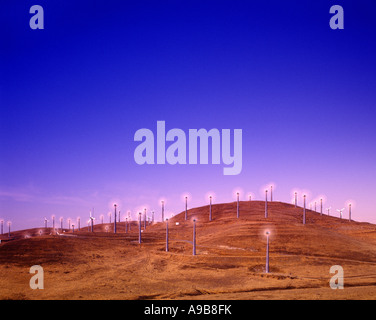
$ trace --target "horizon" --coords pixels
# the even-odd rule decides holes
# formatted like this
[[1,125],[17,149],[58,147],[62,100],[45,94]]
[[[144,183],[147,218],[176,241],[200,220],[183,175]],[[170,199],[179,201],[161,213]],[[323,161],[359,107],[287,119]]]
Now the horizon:
[[[161,208],[161,199],[163,199],[164,203],[164,218],[168,219],[185,212],[185,196],[188,197],[187,201],[188,205],[187,207],[188,211],[201,208],[209,205],[209,198],[208,194],[212,195],[212,206],[237,202],[236,197],[237,192],[239,192],[239,203],[256,202],[265,202],[265,193],[262,200],[262,196],[256,197],[253,192],[243,193],[241,189],[237,188],[233,195],[233,199],[226,201],[214,201],[219,199],[212,193],[206,193],[207,203],[200,204],[193,207],[189,205],[191,198],[190,193],[185,193],[181,195],[182,200],[182,210],[178,211],[166,210],[166,203],[170,203],[163,197],[159,200],[159,207],[156,211],[151,207],[147,205],[143,206],[138,206],[134,211],[130,210],[122,210],[117,203],[117,223],[120,213],[121,217],[120,223],[126,221],[125,219],[130,212],[131,221],[138,222],[138,212],[144,213],[144,209],[147,208],[147,217],[151,218],[154,211],[154,223],[162,222]],[[306,210],[315,213],[320,214],[321,206],[320,199],[323,199],[323,204],[322,215],[328,216],[328,205],[329,207],[329,216],[345,220],[349,220],[349,203],[352,207],[352,212],[351,221],[362,223],[373,223],[371,222],[354,219],[354,206],[356,209],[356,203],[353,201],[346,201],[343,205],[343,214],[341,217],[339,212],[342,208],[334,208],[329,205],[325,196],[321,195],[313,198],[309,201],[310,192],[306,190],[300,192],[294,189],[297,193],[297,208],[303,209],[304,205],[303,199],[303,195],[307,194],[306,203]],[[91,216],[95,218],[93,223],[96,225],[101,224],[102,215],[104,224],[114,224],[114,203],[110,203],[112,210],[107,210],[107,214],[103,212],[95,214],[95,207],[92,207],[88,214],[88,219],[81,215],[76,217],[68,216],[54,216],[55,220],[55,229],[60,229],[60,219],[63,219],[63,229],[70,229],[67,225],[68,221],[75,225],[79,218],[81,222],[81,228],[85,228]],[[46,217],[41,218],[41,225],[20,229],[15,229],[11,223],[11,232],[40,228],[44,229],[45,218],[47,219],[47,228],[52,228],[52,223],[53,215]],[[271,200],[270,189],[269,186],[267,198],[269,202],[281,203],[294,205],[294,195],[292,192],[290,201],[285,201],[276,199],[275,194],[276,185],[272,183],[273,189],[273,200]],[[8,232],[8,221],[0,218],[4,223],[4,235]],[[315,201],[318,206],[316,211],[314,205]],[[109,217],[111,214],[111,223]],[[244,199],[241,198],[242,193]]]

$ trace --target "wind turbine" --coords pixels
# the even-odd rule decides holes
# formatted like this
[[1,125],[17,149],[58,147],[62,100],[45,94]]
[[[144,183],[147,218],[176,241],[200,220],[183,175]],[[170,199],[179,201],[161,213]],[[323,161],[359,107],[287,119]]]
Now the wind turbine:
[[48,221],[46,217],[44,219],[45,224],[45,228],[47,228],[47,223]]
[[114,207],[114,232],[115,234],[117,230],[116,229],[116,221],[117,215],[116,208],[117,210],[117,205],[115,202]]
[[141,236],[141,212],[139,212],[139,241],[138,241],[139,243],[140,245],[142,241]]
[[209,221],[212,221],[212,196],[211,195],[209,196],[210,204],[209,219]]
[[338,211],[340,215],[340,219],[342,219],[342,214],[344,209],[345,211],[345,208],[343,208],[339,210],[337,208],[337,212]]
[[320,198],[320,215],[324,214],[323,213],[323,198]]
[[330,217],[330,213],[331,207],[327,208],[328,217],[329,215]]
[[162,216],[161,214],[162,218],[162,223],[164,220],[164,200],[161,200],[162,212]]
[[166,252],[170,251],[169,250],[169,237],[168,222],[168,217],[166,220]]
[[352,205],[353,204],[349,203],[349,221],[351,221],[351,209]]
[[307,224],[306,223],[306,195],[304,194],[303,196],[304,200],[303,215],[303,225]]
[[197,255],[196,254],[196,219],[193,219],[193,256]]
[[93,232],[93,227],[95,218],[92,216],[92,212],[90,210],[90,218],[89,222],[91,222],[91,232]]
[[267,195],[268,191],[266,188],[265,193],[265,218],[268,218],[268,199]]
[[189,197],[185,196],[185,220],[187,220],[187,204],[188,198]]
[[125,223],[125,233],[128,233],[128,219],[126,216]]
[[237,197],[237,218],[239,218],[239,192],[236,193]]
[[273,185],[271,185],[270,188],[270,194],[271,200],[269,201],[273,202]]
[[266,231],[265,234],[267,238],[267,242],[266,255],[266,263],[265,272],[268,273],[269,273],[269,241],[270,231]]

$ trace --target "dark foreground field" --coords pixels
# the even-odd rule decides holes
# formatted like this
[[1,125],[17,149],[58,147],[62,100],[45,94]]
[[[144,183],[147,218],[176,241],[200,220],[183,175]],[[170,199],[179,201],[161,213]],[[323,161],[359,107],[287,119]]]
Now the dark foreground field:
[[[0,245],[0,299],[376,299],[376,226],[368,223],[351,222],[308,211],[306,226],[302,225],[302,209],[285,203],[275,202],[269,204],[269,218],[264,218],[264,201],[240,202],[240,218],[236,220],[236,203],[213,205],[213,222],[208,221],[208,206],[188,210],[188,221],[184,221],[184,212],[170,219],[170,252],[165,252],[165,225],[161,223],[151,225],[142,233],[143,243],[138,245],[138,226],[133,222],[131,232],[125,235],[124,221],[118,225],[118,233],[105,232],[106,228],[113,231],[113,225],[95,225],[95,232],[81,231],[74,234],[65,231],[65,236],[53,234],[52,229],[36,229],[13,232],[14,240]],[[345,289],[335,291],[329,287],[329,280],[333,275],[328,272],[333,265],[343,266]],[[29,285],[31,275],[28,270],[34,265],[41,265],[44,270],[44,290],[32,290]],[[270,230],[270,274],[264,274],[266,242],[265,230]],[[197,218],[197,256],[192,256],[192,218]]]

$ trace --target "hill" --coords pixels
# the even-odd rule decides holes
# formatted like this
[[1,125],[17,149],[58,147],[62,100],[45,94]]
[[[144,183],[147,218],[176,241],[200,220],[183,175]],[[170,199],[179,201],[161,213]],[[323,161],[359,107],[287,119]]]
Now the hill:
[[[184,211],[169,219],[169,252],[165,252],[165,223],[150,224],[142,233],[142,244],[138,244],[138,222],[132,222],[131,231],[125,234],[125,222],[118,223],[117,234],[113,234],[113,224],[96,224],[93,233],[86,227],[79,231],[59,230],[57,234],[50,228],[24,230],[11,233],[14,240],[0,244],[0,299],[214,299],[376,299],[376,226],[372,224],[345,220],[307,210],[307,224],[302,225],[302,209],[289,204],[278,202],[269,202],[268,219],[264,217],[265,202],[261,201],[240,202],[240,217],[236,219],[236,202],[212,205],[213,220],[209,222],[209,206],[189,209],[187,222]],[[33,265],[42,265],[45,273],[45,290],[31,290],[29,286],[29,268]],[[345,278],[345,290],[334,290],[329,287],[329,280],[333,275],[328,272],[333,265],[343,266]],[[270,273],[265,274],[266,239],[265,230],[270,230]],[[196,219],[197,255],[192,256],[193,219]]]

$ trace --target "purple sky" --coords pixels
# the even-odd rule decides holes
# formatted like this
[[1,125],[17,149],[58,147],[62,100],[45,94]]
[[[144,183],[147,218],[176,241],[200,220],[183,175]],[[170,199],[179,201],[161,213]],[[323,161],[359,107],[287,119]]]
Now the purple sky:
[[[166,213],[177,213],[184,209],[183,195],[187,192],[191,195],[189,207],[207,204],[207,193],[215,193],[215,203],[234,200],[234,193],[238,188],[243,191],[242,200],[252,191],[257,199],[263,199],[260,191],[264,185],[275,182],[275,200],[290,202],[293,188],[310,191],[309,202],[323,194],[327,199],[324,208],[341,209],[349,199],[354,199],[353,219],[376,223],[373,197],[376,192],[376,132],[374,121],[376,114],[376,54],[374,14],[376,10],[375,1],[341,1],[345,14],[345,30],[331,30],[329,25],[331,1],[305,3],[292,1],[288,4],[274,1],[263,4],[251,4],[247,1],[213,1],[121,2],[108,0],[95,2],[67,1],[63,4],[40,0],[45,12],[45,30],[29,29],[29,1],[8,1],[2,10],[0,20],[3,36],[0,46],[0,152],[0,218],[12,221],[14,229],[43,226],[43,217],[88,218],[90,210],[95,207],[95,217],[110,212],[112,201],[117,201],[122,212],[130,210],[133,214],[145,206],[160,216],[160,198],[166,199]],[[223,176],[223,165],[136,165],[133,154],[138,143],[133,141],[134,133],[141,128],[148,128],[156,134],[157,120],[166,120],[166,129],[180,128],[187,133],[189,129],[243,129],[243,170],[238,176]]]

